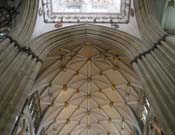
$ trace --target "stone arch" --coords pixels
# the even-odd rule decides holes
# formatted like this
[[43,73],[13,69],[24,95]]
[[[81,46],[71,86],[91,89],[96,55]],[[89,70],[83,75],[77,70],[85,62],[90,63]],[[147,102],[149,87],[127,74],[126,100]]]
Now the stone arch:
[[[55,46],[63,45],[61,44],[72,42],[77,42],[82,40],[86,41],[90,40],[94,40],[104,42],[105,39],[107,43],[117,47],[118,46],[127,52],[127,55],[132,59],[136,56],[141,52],[143,52],[144,45],[140,40],[133,36],[127,33],[120,31],[117,30],[117,31],[111,28],[89,24],[80,24],[82,25],[77,25],[63,28],[49,32],[45,34],[41,35],[32,41],[28,43],[28,44],[35,53],[39,55],[38,56],[42,58],[43,57],[48,53],[50,48],[55,44],[58,44]],[[117,44],[119,45],[114,45]]]
[[[105,48],[109,50],[115,50],[119,52],[120,52],[120,54],[124,55],[127,60],[126,64],[131,76],[138,79],[136,74],[134,72],[131,65],[130,64],[131,60],[135,57],[142,51],[141,42],[136,38],[130,35],[120,31],[116,31],[112,29],[101,26],[83,24],[81,25],[64,28],[50,32],[40,36],[33,41],[29,43],[32,50],[42,59],[43,59],[43,68],[47,62],[47,56],[51,54],[54,54],[57,50],[58,49],[68,49],[68,47],[75,48],[72,46],[82,46],[82,44],[92,44],[96,47],[98,47],[104,49]],[[49,66],[44,69],[43,70],[41,66],[41,70],[37,78],[32,91],[30,92],[30,96],[34,91],[39,91],[39,93],[44,93],[45,89],[46,89],[53,86],[54,85],[52,81],[57,75],[57,71],[55,68],[61,68],[58,64],[56,67],[52,67],[57,64],[57,60]],[[126,109],[129,111],[126,113],[126,117],[133,117],[131,121],[126,121],[127,125],[131,128],[130,126],[134,126],[141,135],[141,131],[142,133],[138,120],[138,115],[137,117],[135,113],[136,113],[134,109],[128,105],[126,105]],[[52,105],[50,105],[44,110],[43,111],[43,116],[41,122],[41,126],[39,130],[42,130],[42,126],[45,125],[50,127],[54,122],[55,121],[50,121],[49,123],[45,123],[45,119],[47,120],[46,116],[50,111]],[[122,75],[126,80],[125,86],[129,88],[131,83],[129,79],[124,75]],[[134,85],[132,88],[133,90],[139,88],[137,89],[142,89],[142,87],[140,83]],[[116,91],[121,99],[123,104],[125,104],[125,98],[119,94],[121,93]],[[123,119],[125,119],[123,115],[119,116]],[[56,84],[55,87],[59,87]],[[114,86],[115,90],[117,86]],[[117,111],[120,113],[123,111]],[[118,134],[120,131],[119,129]]]

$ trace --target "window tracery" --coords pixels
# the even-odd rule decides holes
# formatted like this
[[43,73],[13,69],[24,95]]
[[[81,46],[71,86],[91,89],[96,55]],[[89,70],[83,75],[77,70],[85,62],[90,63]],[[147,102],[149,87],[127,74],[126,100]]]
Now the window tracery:
[[44,20],[46,23],[59,22],[71,23],[80,22],[102,23],[109,23],[113,22],[122,23],[128,23],[129,21],[130,4],[130,0],[42,0],[42,3],[44,11]]

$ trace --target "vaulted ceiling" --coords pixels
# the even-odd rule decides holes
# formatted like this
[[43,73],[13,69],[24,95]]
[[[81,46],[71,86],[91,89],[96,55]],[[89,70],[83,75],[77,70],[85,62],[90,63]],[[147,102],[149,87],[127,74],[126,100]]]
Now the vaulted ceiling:
[[105,46],[99,46],[88,42],[80,45],[67,45],[60,48],[56,48],[49,53],[45,61],[37,81],[44,86],[38,89],[40,97],[40,103],[42,114],[42,120],[40,126],[40,130],[44,130],[44,132],[50,135],[130,135],[136,130],[141,133],[140,125],[138,123],[138,117],[140,109],[142,96],[141,97],[142,88],[137,77],[131,68],[130,68],[128,59],[120,50],[116,50]]
[[[131,9],[130,19],[130,23],[117,25],[109,23],[106,27],[112,27],[112,29],[107,29],[104,27],[85,25],[80,26],[76,25],[69,27],[64,24],[59,26],[67,27],[62,29],[47,33],[47,32],[58,28],[53,24],[46,24],[43,20],[43,15],[38,12],[40,11],[44,13],[42,0],[24,1],[22,9],[26,9],[22,13],[17,26],[14,31],[10,35],[20,44],[29,47],[40,57],[42,57],[44,62],[35,84],[38,86],[36,90],[39,94],[40,105],[42,117],[39,129],[49,135],[124,135],[134,134],[136,130],[141,134],[141,130],[139,122],[140,113],[143,107],[142,87],[138,78],[131,67],[130,62],[133,58],[128,58],[127,55],[137,56],[137,51],[146,51],[146,54],[154,51],[154,45],[161,44],[165,44],[162,38],[165,33],[157,24],[155,19],[150,11],[150,1],[144,0],[127,0],[132,3],[127,5]],[[164,47],[167,53],[161,52],[159,45],[154,56],[147,57],[141,62],[142,54],[139,58],[140,63],[139,70],[143,69],[143,84],[147,85],[150,81],[155,91],[147,91],[148,96],[152,95],[151,99],[154,106],[157,110],[155,109],[163,121],[165,127],[171,126],[173,122],[166,122],[174,116],[163,114],[166,108],[170,108],[170,114],[172,114],[171,105],[167,106],[168,104],[161,99],[164,95],[164,83],[160,86],[155,86],[154,84],[165,82],[166,79],[171,89],[171,67],[168,72],[164,69],[173,63],[170,55],[174,52]],[[151,68],[152,62],[146,70],[141,65],[146,61],[151,61],[150,59],[154,60],[156,65],[152,64],[154,69]],[[135,41],[139,39],[134,39],[128,34],[131,34],[141,39],[143,38],[147,40],[142,40],[139,50]],[[87,42],[79,45],[79,42],[89,39],[100,42],[98,44]],[[164,75],[168,73],[167,78],[158,78],[160,70]],[[161,14],[158,10],[163,9],[163,3],[155,14],[160,18]],[[77,45],[67,45],[68,41],[74,43],[78,41]],[[152,7],[156,5],[161,3],[155,0]],[[118,46],[117,50],[109,45],[112,42],[113,46]],[[160,98],[156,96],[160,87]],[[29,46],[32,34],[34,39]],[[21,93],[23,88],[20,89],[15,94]],[[45,59],[44,53],[50,52]],[[107,45],[98,45],[104,41]],[[41,63],[37,64],[36,69],[41,66]],[[32,80],[36,79],[32,76],[30,82],[32,85]],[[162,58],[167,57],[159,61],[159,54]],[[128,33],[122,33],[117,30],[124,31]],[[153,47],[150,52],[147,49]],[[3,112],[9,112],[8,108]],[[2,61],[8,60],[9,57],[6,58]],[[166,60],[171,64],[167,65]],[[165,67],[158,67],[165,64]],[[151,75],[158,68],[156,73]],[[29,72],[24,72],[25,76]],[[36,72],[39,70],[35,70],[31,72]],[[145,73],[150,73],[150,76]],[[160,104],[156,104],[160,101]]]

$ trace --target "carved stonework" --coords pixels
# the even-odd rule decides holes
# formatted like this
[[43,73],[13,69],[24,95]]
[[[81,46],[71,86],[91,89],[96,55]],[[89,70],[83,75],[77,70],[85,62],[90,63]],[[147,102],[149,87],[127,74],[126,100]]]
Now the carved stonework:
[[12,19],[10,12],[6,9],[4,8],[0,8],[0,28],[3,27],[7,26],[11,21]]
[[43,0],[42,3],[44,11],[44,19],[45,23],[65,22],[66,23],[79,23],[83,22],[98,23],[129,23],[130,7],[130,0],[85,0],[56,0]]

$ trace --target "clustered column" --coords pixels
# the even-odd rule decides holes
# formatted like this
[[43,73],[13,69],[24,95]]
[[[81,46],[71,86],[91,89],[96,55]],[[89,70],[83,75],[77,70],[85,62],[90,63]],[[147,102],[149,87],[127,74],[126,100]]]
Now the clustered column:
[[0,106],[1,110],[0,115],[0,134],[5,135],[10,135],[13,128],[27,97],[30,90],[42,64],[42,61],[30,51],[29,50],[19,46],[15,41],[12,41],[12,39],[7,38],[0,42],[0,72],[1,76],[0,77]]
[[165,40],[160,40],[153,48],[137,57],[132,63],[133,66],[136,71],[142,80],[141,80],[144,85],[146,95],[147,95],[158,117],[160,118],[162,126],[165,131],[167,135],[174,135],[175,127],[175,118],[174,114],[175,110],[175,77],[174,79],[175,73],[175,50],[173,49],[175,45],[171,45],[167,44]]

